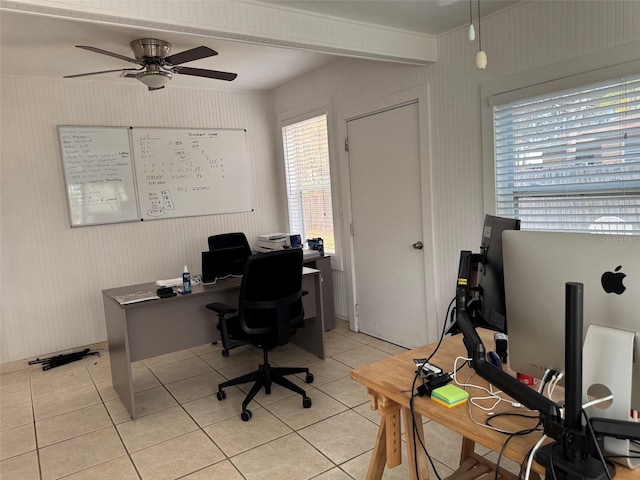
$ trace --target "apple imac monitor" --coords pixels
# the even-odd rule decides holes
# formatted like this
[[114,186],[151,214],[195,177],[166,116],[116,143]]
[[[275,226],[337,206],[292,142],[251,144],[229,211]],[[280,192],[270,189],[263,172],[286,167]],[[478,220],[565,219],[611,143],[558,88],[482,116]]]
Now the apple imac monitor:
[[640,236],[524,231],[506,231],[503,236],[503,251],[506,306],[509,324],[509,355],[511,369],[540,379],[548,367],[564,372],[565,308],[565,284],[570,281],[584,284],[583,342],[590,324],[620,329],[634,333],[631,399],[631,409],[640,410]]
[[486,327],[501,332],[507,333],[507,325],[505,305],[504,288],[502,241],[502,235],[505,230],[520,230],[520,220],[486,215],[484,222],[480,250],[479,267],[477,273],[477,280],[479,303],[477,312],[476,325]]

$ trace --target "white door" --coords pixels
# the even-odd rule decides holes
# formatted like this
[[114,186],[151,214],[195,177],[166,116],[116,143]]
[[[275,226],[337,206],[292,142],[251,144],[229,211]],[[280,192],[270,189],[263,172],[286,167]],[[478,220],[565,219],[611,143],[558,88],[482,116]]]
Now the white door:
[[423,239],[420,157],[420,139],[418,106],[417,102],[347,121],[348,153],[353,232],[355,300],[359,331],[407,347],[413,347],[427,343],[427,328]]

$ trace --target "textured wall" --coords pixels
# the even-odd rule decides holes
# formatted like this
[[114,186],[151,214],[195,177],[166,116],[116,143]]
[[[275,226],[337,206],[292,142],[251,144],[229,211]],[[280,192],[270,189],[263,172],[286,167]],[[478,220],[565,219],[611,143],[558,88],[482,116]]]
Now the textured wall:
[[[1,362],[5,362],[106,340],[101,289],[178,276],[186,262],[194,273],[200,271],[200,251],[207,249],[206,239],[211,234],[237,230],[246,232],[252,244],[257,234],[282,229],[280,170],[275,166],[274,139],[271,127],[271,109],[268,95],[255,93],[226,93],[173,88],[151,93],[141,87],[79,81],[30,79],[3,77],[1,87],[1,204],[0,288],[2,293],[0,333]],[[251,183],[255,212],[70,228],[56,125],[117,125],[183,127],[246,128],[252,176],[246,180]]]
[[[549,0],[528,2],[484,19],[481,26],[483,48],[488,54],[488,70],[481,72],[475,69],[474,58],[479,43],[468,42],[467,27],[456,30],[438,38],[438,62],[424,68],[356,60],[343,60],[278,89],[274,95],[276,113],[297,108],[327,96],[333,97],[334,111],[359,104],[419,85],[430,85],[432,185],[422,187],[431,191],[436,285],[437,319],[428,319],[441,325],[447,306],[453,296],[460,249],[477,251],[481,238],[481,228],[485,209],[483,205],[481,142],[480,85],[484,82],[598,52],[640,40],[640,2],[632,0],[564,1]],[[336,310],[341,315],[348,313],[346,274],[335,271],[334,276],[338,288]],[[331,132],[333,140],[337,137],[336,132]]]
[[[480,73],[472,66],[477,44],[469,44],[465,27],[438,38],[438,62],[426,68],[359,60],[342,60],[275,91],[272,105],[267,95],[171,89],[159,93],[164,101],[152,102],[140,86],[118,86],[89,82],[1,78],[1,139],[0,250],[1,276],[0,363],[106,339],[100,294],[102,288],[179,275],[183,263],[197,265],[199,252],[206,247],[205,236],[222,231],[245,230],[252,239],[259,233],[283,229],[280,165],[274,151],[277,140],[276,114],[332,97],[335,111],[369,101],[419,85],[430,85],[432,185],[424,187],[431,191],[435,253],[434,273],[439,285],[435,293],[439,314],[429,322],[441,322],[452,292],[460,249],[478,249],[483,214],[480,103],[480,83],[599,52],[640,40],[640,1],[630,0],[562,1],[531,1],[483,20],[481,29],[484,50],[488,53],[488,69]],[[256,211],[250,213],[69,229],[55,125],[62,124],[216,127],[248,128]],[[345,273],[334,272],[337,315],[346,315],[349,310]]]

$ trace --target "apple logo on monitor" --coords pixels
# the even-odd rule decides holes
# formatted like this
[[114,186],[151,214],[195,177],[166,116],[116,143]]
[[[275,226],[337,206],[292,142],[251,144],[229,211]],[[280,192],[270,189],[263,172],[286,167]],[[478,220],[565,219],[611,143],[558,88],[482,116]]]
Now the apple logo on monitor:
[[602,286],[606,293],[614,293],[619,295],[623,293],[626,289],[623,283],[623,281],[627,274],[620,272],[621,268],[621,265],[615,268],[615,273],[610,271],[605,272],[601,277],[601,282]]

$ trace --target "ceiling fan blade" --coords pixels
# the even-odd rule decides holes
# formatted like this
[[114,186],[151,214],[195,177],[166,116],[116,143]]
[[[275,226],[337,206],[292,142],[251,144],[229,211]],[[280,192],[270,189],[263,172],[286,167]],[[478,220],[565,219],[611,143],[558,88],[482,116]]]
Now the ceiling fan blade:
[[120,59],[125,61],[139,64],[143,64],[143,62],[134,58],[126,57],[126,56],[111,52],[95,47],[79,45],[75,47],[98,53],[106,55]]
[[117,72],[132,71],[130,70],[137,71],[140,69],[130,68],[126,68],[128,69],[120,69],[101,71],[78,74],[70,75],[63,76],[63,78],[74,78],[93,75],[108,73]]
[[188,62],[204,58],[214,56],[219,53],[212,49],[205,46],[200,46],[195,48],[171,55],[164,58],[166,62],[172,65],[177,65]]
[[149,91],[153,91],[163,89],[165,88],[164,84],[163,86],[157,87],[150,87],[149,85],[148,89]]
[[176,67],[171,70],[177,73],[187,75],[197,76],[221,80],[230,81],[234,80],[238,75],[235,73],[224,72],[211,70],[195,68],[185,67]]

